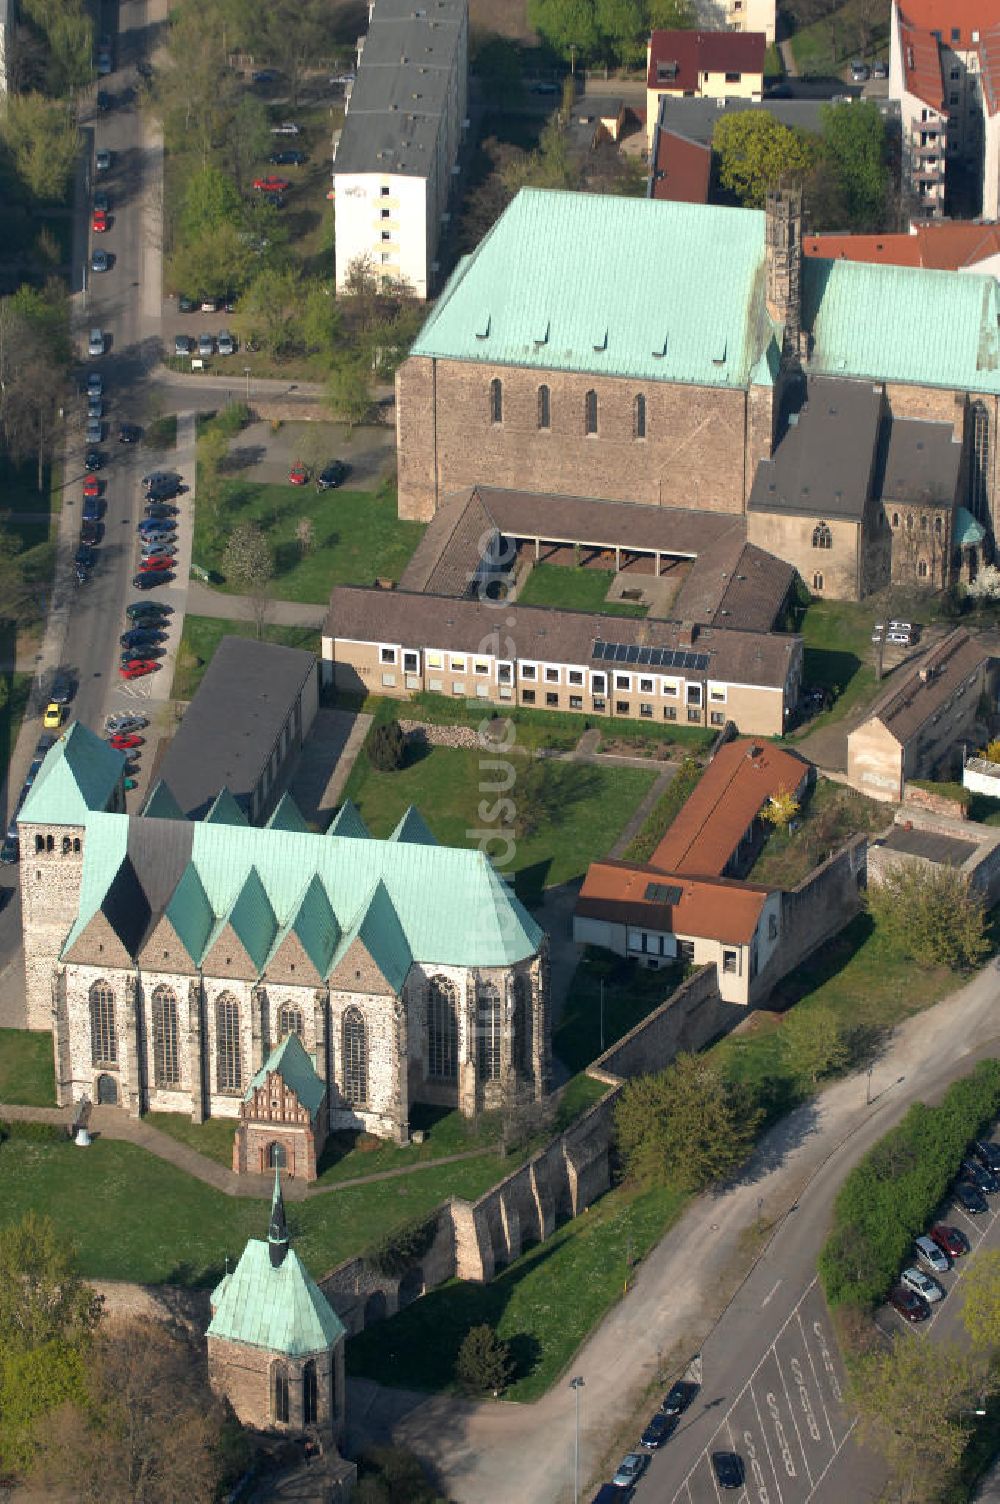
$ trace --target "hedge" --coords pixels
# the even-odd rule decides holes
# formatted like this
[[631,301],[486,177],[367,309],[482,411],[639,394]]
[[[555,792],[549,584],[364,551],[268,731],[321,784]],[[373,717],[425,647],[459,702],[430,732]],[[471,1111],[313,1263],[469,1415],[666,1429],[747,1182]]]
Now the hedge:
[[900,1124],[880,1140],[848,1176],[834,1202],[834,1227],[820,1254],[819,1271],[828,1303],[833,1307],[849,1305],[871,1307],[884,1300],[911,1250],[912,1240],[926,1229],[950,1185],[971,1140],[997,1117],[1000,1107],[1000,1060],[982,1060],[971,1074],[951,1084],[939,1106],[913,1105]]
[[0,1121],[0,1143],[7,1139],[37,1142],[69,1142],[69,1136],[65,1125],[21,1119],[8,1120],[4,1119]]

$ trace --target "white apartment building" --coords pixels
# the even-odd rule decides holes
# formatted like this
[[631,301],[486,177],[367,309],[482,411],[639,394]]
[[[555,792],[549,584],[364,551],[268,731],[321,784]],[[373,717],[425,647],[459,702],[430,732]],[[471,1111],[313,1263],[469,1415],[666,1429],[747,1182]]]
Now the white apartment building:
[[768,45],[775,43],[776,0],[699,0],[696,5],[697,25],[704,29],[725,29],[744,32],[764,32]]
[[334,153],[336,286],[342,292],[351,265],[363,259],[377,276],[407,283],[418,298],[427,298],[434,285],[437,251],[466,120],[468,57],[468,0],[372,0],[367,36],[359,40],[357,77],[348,94],[344,126]]

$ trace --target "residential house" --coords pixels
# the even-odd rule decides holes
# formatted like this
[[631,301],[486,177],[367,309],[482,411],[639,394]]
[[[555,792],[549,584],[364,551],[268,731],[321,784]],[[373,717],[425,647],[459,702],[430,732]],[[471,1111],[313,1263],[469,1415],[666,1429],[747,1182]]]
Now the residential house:
[[701,97],[719,100],[729,97],[762,98],[764,63],[767,42],[763,32],[680,30],[654,30],[647,45],[646,107],[647,144],[651,149],[660,99],[667,96]]

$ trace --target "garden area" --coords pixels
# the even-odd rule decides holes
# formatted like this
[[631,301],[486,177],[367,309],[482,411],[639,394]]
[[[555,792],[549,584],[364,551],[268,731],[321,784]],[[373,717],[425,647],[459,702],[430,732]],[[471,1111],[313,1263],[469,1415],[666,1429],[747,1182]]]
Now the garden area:
[[793,888],[840,846],[856,834],[863,833],[869,836],[885,829],[891,822],[892,812],[884,804],[820,776],[789,827],[771,830],[761,852],[747,876],[748,881],[772,887]]
[[685,969],[683,963],[655,970],[596,948],[587,948],[572,978],[559,1022],[553,1034],[553,1052],[568,1069],[581,1072],[606,1049],[615,1043],[669,998],[682,979]]
[[[256,637],[256,623],[193,615],[185,615],[181,639],[177,656],[171,693],[172,699],[186,701],[193,697],[223,636]],[[320,654],[320,633],[312,628],[264,624],[261,640]]]
[[583,612],[600,612],[605,614],[635,617],[646,617],[648,607],[632,602],[606,600],[607,594],[616,578],[613,570],[563,566],[542,563],[534,565],[517,598],[517,604],[528,606],[545,606]]
[[[791,34],[791,45],[800,73],[805,76],[828,77],[840,74],[853,58],[862,58],[869,63],[876,57],[888,58],[889,38],[888,6],[883,18],[875,21],[870,0],[844,0],[843,4],[809,24],[798,26]],[[794,14],[798,5],[790,7]]]

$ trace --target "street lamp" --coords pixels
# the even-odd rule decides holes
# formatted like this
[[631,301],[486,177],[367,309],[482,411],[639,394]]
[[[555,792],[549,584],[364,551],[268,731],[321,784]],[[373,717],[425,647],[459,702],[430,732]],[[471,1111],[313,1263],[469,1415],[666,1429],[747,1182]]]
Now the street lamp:
[[569,1387],[575,1392],[576,1398],[575,1421],[574,1474],[574,1504],[579,1504],[579,1451],[580,1429],[580,1392],[584,1385],[584,1379],[578,1376],[571,1379]]
[[873,1066],[869,1066],[867,1073],[866,1105],[871,1105],[872,1099],[872,1093],[871,1089]]
[[248,408],[250,404],[250,389],[251,367],[245,367],[244,372],[246,380],[246,401]]

